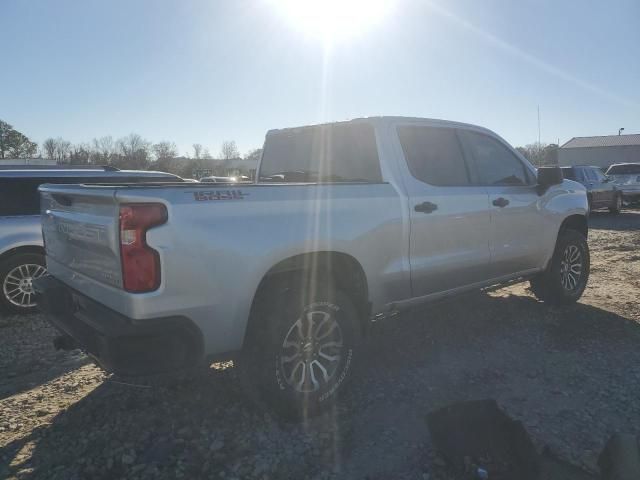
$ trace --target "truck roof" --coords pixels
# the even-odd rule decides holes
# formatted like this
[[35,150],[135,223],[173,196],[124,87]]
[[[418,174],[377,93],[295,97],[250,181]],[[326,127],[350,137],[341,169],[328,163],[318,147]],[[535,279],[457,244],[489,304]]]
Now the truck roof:
[[452,127],[463,127],[475,129],[495,134],[484,127],[467,123],[448,120],[428,118],[418,117],[396,116],[372,116],[370,117],[360,117],[347,120],[292,127],[287,127],[279,129],[271,129],[266,133],[269,135],[281,132],[294,131],[321,126],[354,123],[387,124],[392,123],[396,123],[400,121],[411,122],[420,122],[431,126]]

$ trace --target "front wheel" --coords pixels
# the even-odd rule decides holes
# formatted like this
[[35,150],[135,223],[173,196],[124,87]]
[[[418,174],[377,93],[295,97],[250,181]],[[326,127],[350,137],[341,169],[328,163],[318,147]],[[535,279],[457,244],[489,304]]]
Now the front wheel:
[[250,389],[253,397],[285,417],[300,419],[316,415],[332,407],[350,377],[357,354],[357,347],[360,340],[357,310],[349,297],[326,282],[319,282],[310,288],[276,288],[271,290],[253,319],[243,352],[240,359],[240,373],[245,387]]
[[35,298],[32,285],[32,281],[46,273],[45,263],[45,259],[44,255],[36,253],[19,253],[9,257],[0,263],[0,306],[13,313],[30,313],[36,310]]
[[568,229],[560,231],[553,256],[546,270],[530,280],[531,289],[537,298],[553,305],[564,305],[574,303],[581,297],[586,287],[589,275],[590,265],[590,256],[586,236],[575,230]]

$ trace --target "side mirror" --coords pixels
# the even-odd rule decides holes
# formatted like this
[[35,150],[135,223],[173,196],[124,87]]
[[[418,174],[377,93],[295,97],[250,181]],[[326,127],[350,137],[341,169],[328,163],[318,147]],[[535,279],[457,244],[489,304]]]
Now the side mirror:
[[560,167],[554,166],[548,167],[539,167],[537,177],[537,186],[539,194],[543,193],[550,187],[554,185],[561,184],[563,180],[563,175],[562,171]]

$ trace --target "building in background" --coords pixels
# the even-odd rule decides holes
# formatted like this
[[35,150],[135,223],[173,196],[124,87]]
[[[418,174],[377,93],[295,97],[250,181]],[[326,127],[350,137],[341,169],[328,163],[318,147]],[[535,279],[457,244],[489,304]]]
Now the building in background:
[[640,163],[640,134],[632,134],[628,135],[597,136],[591,137],[574,137],[563,145],[557,150],[558,162],[559,166],[588,165],[603,167],[607,167],[615,163]]
[[0,159],[0,167],[16,167],[28,165],[56,165],[56,159],[34,158],[20,158],[18,159]]

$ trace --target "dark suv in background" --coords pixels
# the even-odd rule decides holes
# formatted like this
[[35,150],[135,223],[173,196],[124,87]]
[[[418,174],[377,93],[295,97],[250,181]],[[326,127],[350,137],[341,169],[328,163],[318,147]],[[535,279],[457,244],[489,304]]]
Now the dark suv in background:
[[604,208],[608,208],[611,213],[615,214],[619,213],[622,207],[622,193],[614,183],[602,171],[599,167],[591,166],[572,166],[570,167],[561,167],[564,178],[576,181],[582,184],[586,187],[590,211],[595,209]]
[[43,168],[15,167],[15,169],[0,169],[0,307],[16,313],[24,313],[32,311],[35,307],[32,286],[32,280],[46,273],[40,216],[40,200],[38,188],[41,184],[117,183],[160,182],[182,182],[182,178],[169,173],[149,171],[126,171],[111,167],[73,168]]

